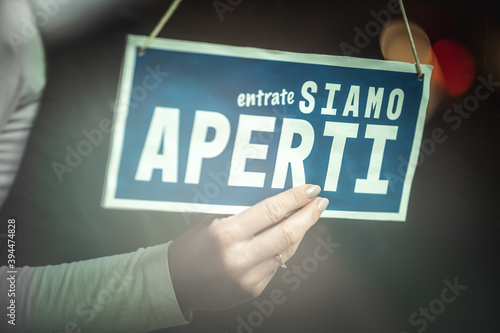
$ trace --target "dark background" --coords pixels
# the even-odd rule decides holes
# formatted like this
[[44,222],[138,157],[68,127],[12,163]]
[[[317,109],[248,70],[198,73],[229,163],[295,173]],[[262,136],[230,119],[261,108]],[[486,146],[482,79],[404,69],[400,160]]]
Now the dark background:
[[[500,270],[498,264],[500,225],[499,205],[500,101],[498,90],[455,130],[443,120],[443,112],[473,93],[479,81],[474,79],[469,90],[458,96],[443,98],[425,127],[424,138],[430,138],[433,129],[442,128],[448,138],[422,161],[415,174],[406,223],[332,219],[323,219],[310,230],[289,266],[298,265],[313,254],[318,239],[330,235],[340,246],[327,261],[319,263],[318,268],[294,291],[280,278],[285,271],[280,270],[258,301],[268,300],[273,289],[282,289],[286,298],[260,326],[252,329],[256,332],[417,332],[421,325],[411,326],[408,317],[440,296],[446,279],[469,287],[425,328],[425,332],[498,332]],[[48,86],[20,170],[9,197],[0,212],[1,232],[6,233],[5,220],[13,217],[17,219],[16,248],[18,265],[36,266],[69,262],[126,252],[175,239],[192,225],[207,216],[163,212],[104,210],[100,206],[110,135],[105,133],[104,140],[70,173],[65,173],[60,183],[51,165],[55,161],[64,163],[67,145],[73,148],[84,138],[82,131],[98,128],[102,119],[111,119],[126,34],[149,34],[169,5],[170,1],[114,1],[98,11],[86,13],[82,21],[66,24],[65,28],[45,32],[48,78]],[[339,45],[343,42],[353,45],[354,27],[362,28],[373,19],[369,11],[386,9],[387,1],[244,1],[225,14],[222,22],[210,1],[185,0],[162,32],[161,37],[300,52],[343,55]],[[499,13],[493,1],[414,1],[405,1],[408,16],[424,28],[432,43],[445,39],[457,40],[470,49],[475,59],[476,73],[500,81],[500,38]],[[197,312],[191,325],[167,329],[173,332],[237,332],[238,316],[246,319],[257,307],[249,303],[223,312]],[[374,38],[356,57],[383,59],[378,38]]]

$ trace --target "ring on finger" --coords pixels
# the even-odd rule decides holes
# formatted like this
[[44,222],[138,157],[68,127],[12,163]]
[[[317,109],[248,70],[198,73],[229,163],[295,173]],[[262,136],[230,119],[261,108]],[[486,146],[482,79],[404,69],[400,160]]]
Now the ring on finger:
[[283,259],[282,255],[278,253],[279,254],[275,254],[275,257],[280,260],[281,264],[280,267],[284,269],[288,268],[287,267]]

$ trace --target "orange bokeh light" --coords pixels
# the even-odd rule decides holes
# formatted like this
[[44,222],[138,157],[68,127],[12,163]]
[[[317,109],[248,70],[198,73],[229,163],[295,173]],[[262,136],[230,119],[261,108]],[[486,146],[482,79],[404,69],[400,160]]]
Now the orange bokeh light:
[[[443,97],[446,83],[437,58],[434,52],[430,41],[427,34],[421,26],[413,22],[410,22],[410,27],[417,51],[419,59],[422,64],[428,64],[434,66],[431,80],[429,104],[427,114],[427,121],[433,115],[438,105],[441,101]],[[415,63],[415,59],[411,47],[405,24],[402,20],[396,20],[384,27],[380,37],[380,47],[383,55],[386,60]]]

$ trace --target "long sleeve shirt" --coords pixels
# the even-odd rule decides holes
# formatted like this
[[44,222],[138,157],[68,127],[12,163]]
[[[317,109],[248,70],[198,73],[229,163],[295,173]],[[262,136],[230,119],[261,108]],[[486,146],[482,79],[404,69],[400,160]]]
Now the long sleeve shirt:
[[158,329],[185,324],[192,318],[185,318],[179,308],[171,281],[168,263],[168,248],[170,243],[137,250],[131,253],[54,266],[11,268],[4,266],[0,268],[0,289],[2,314],[2,332],[69,332],[73,333],[84,332],[147,332]]
[[[171,281],[168,262],[168,243],[139,250],[135,252],[73,263],[40,267],[26,267],[4,266],[0,268],[0,303],[1,309],[0,332],[14,332],[144,332],[187,323],[191,318],[185,319],[179,308]],[[25,0],[0,0],[0,205],[2,205],[14,180],[34,121],[37,113],[45,85],[45,62],[42,42],[29,7]]]

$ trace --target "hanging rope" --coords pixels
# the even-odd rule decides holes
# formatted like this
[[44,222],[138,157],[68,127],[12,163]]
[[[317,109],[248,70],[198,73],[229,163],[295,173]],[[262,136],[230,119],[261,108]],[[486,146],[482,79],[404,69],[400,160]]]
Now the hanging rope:
[[423,76],[422,71],[421,65],[419,60],[416,48],[414,41],[409,24],[405,9],[403,4],[403,0],[399,0],[400,7],[407,31],[410,43],[412,49],[416,64],[417,75],[419,80],[421,80]]
[[182,1],[183,0],[174,0],[174,1],[170,6],[160,21],[156,26],[142,47],[138,51],[140,55],[144,54],[146,50],[151,44],[153,41],[158,35],[175,11]]

